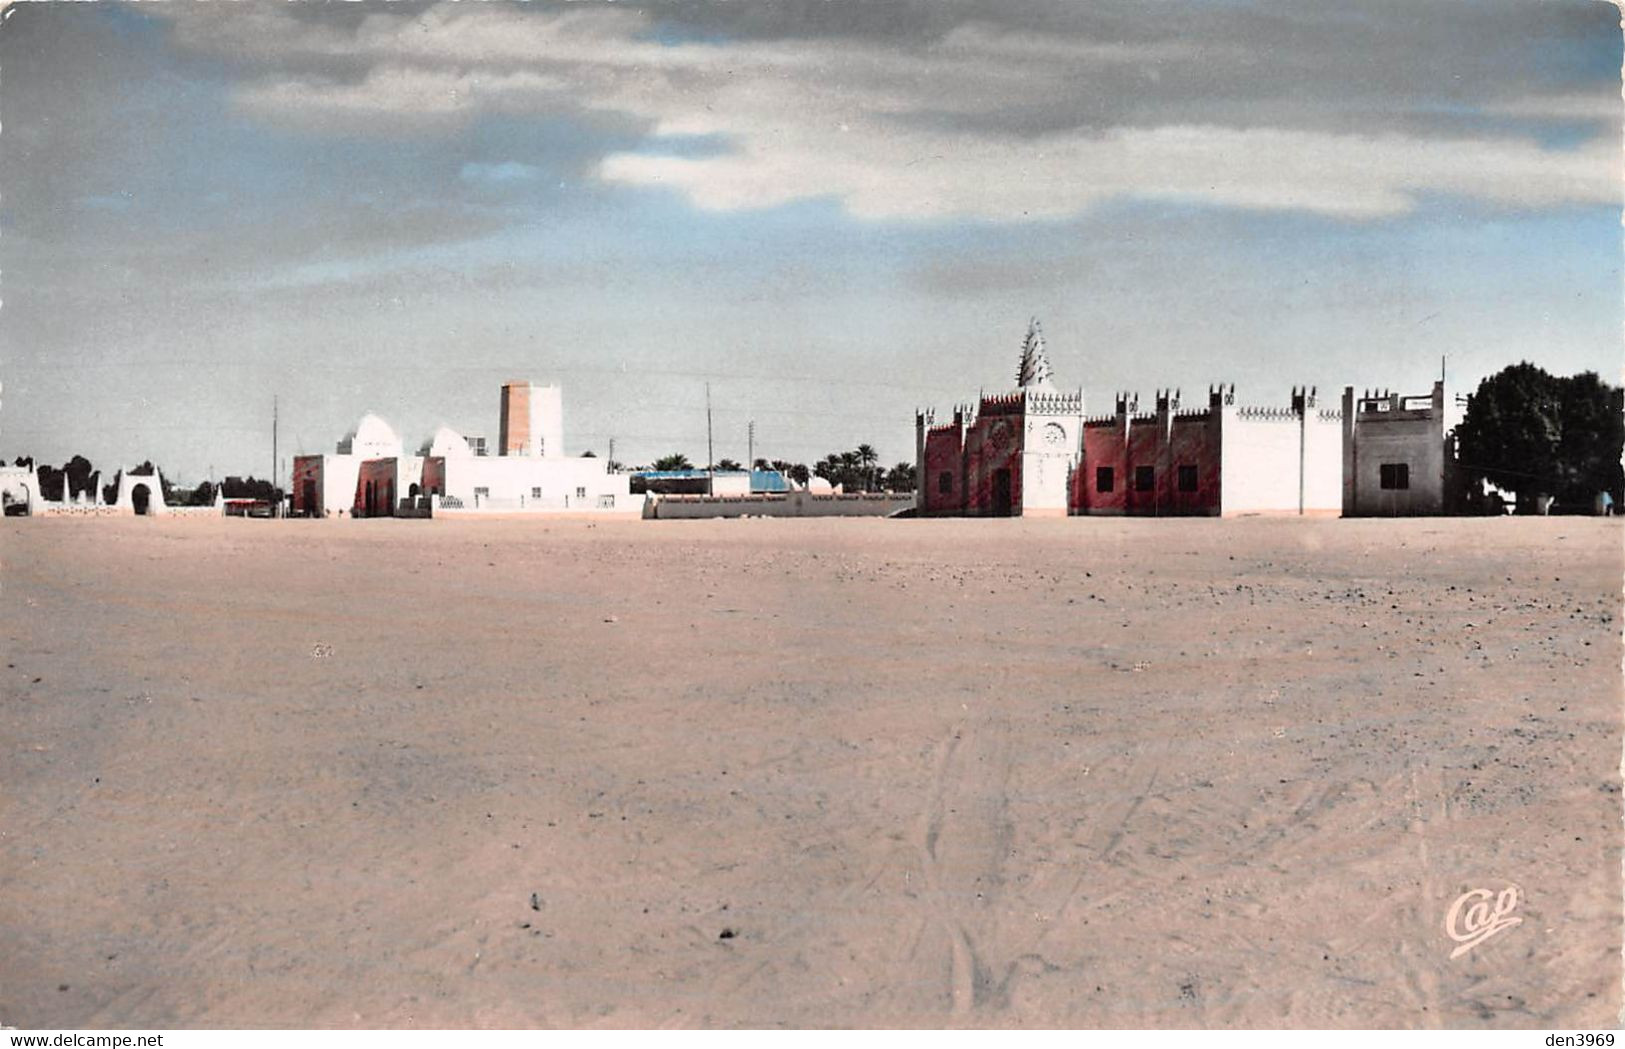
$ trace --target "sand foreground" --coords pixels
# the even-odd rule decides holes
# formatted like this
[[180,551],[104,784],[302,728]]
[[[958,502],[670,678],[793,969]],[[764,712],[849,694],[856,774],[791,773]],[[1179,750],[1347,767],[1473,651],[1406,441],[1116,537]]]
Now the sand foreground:
[[[33,1027],[582,1026],[1607,1026],[1620,1015],[1621,531],[1618,520],[1142,520],[637,522],[5,520],[0,526],[4,666],[0,674],[0,1023]],[[1445,919],[1464,891],[1520,889],[1514,924],[1454,958]]]

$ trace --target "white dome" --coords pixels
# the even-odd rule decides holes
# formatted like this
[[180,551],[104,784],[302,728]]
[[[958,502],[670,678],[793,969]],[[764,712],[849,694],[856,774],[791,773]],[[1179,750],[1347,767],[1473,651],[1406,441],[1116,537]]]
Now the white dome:
[[448,426],[442,425],[435,432],[430,443],[428,453],[431,456],[455,458],[469,457],[473,454],[464,436]]
[[398,435],[385,421],[375,414],[367,413],[360,421],[350,439],[350,453],[365,458],[380,458],[399,457],[402,453],[402,444]]

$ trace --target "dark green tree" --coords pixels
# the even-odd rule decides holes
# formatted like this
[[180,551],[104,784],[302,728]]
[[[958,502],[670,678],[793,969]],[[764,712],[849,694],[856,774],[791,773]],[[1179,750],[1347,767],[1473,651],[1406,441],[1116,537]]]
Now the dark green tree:
[[672,471],[693,469],[692,464],[685,454],[679,453],[674,453],[654,460],[653,469],[657,471]]
[[39,467],[36,472],[38,479],[38,488],[41,499],[58,502],[65,498],[67,478],[62,469],[47,464]]
[[1618,491],[1620,484],[1620,457],[1625,431],[1620,412],[1620,391],[1590,372],[1568,378],[1554,376],[1533,364],[1523,361],[1486,378],[1468,399],[1465,416],[1456,433],[1458,459],[1465,474],[1518,494],[1520,508],[1531,507],[1538,496],[1583,500],[1603,489]]
[[728,458],[723,458],[714,465],[713,469],[722,472],[736,472],[744,469],[739,462]]
[[90,461],[80,455],[75,455],[64,465],[62,472],[66,479],[68,498],[74,498],[81,494],[87,494],[91,491],[94,480],[94,468]]

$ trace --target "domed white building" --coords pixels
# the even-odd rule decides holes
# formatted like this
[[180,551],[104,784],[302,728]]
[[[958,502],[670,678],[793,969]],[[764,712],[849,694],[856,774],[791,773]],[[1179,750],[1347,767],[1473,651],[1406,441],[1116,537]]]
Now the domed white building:
[[443,513],[633,511],[627,476],[609,472],[604,459],[563,456],[562,400],[557,387],[542,387],[527,383],[507,383],[502,390],[502,436],[497,457],[476,452],[468,439],[449,426],[440,426],[415,455],[408,455],[399,434],[376,414],[367,413],[330,455],[297,456],[294,461],[292,499],[295,516],[426,516]]
[[[369,411],[337,445],[334,454],[301,456],[294,458],[291,495],[296,516],[391,516],[400,498],[418,494],[399,484],[399,478],[421,475],[423,457],[405,455],[403,443],[397,431],[378,415]],[[364,465],[369,476],[362,478]]]

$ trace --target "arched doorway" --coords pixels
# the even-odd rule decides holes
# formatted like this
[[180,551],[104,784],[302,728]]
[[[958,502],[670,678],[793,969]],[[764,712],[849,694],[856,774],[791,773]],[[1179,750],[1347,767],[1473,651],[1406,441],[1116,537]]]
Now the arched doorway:
[[30,516],[32,512],[32,496],[31,491],[26,484],[19,484],[12,488],[7,488],[0,496],[0,504],[3,504],[3,511],[5,516]]
[[145,484],[136,484],[131,491],[131,501],[135,515],[147,515],[149,511],[149,506],[151,494],[149,487]]

